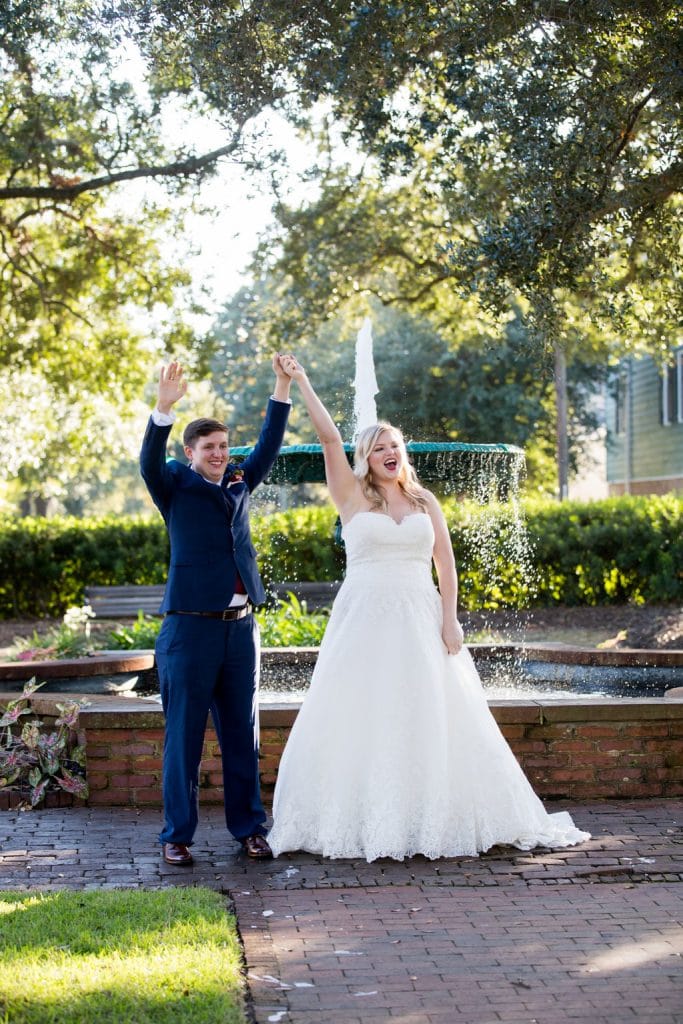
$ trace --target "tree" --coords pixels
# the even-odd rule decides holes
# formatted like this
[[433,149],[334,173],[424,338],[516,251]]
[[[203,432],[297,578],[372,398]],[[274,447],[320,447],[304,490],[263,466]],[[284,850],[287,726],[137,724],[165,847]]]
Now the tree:
[[[440,223],[443,252],[422,246],[412,277],[446,309],[438,284],[477,301],[483,313],[507,316],[516,303],[542,345],[570,361],[578,330],[575,310],[587,307],[598,329],[625,339],[641,330],[650,350],[661,356],[680,324],[680,191],[683,180],[680,55],[681,13],[673,0],[516,0],[510,3],[470,0],[438,7],[423,0],[310,3],[222,0],[46,0],[10,0],[0,13],[0,49],[6,88],[0,112],[0,211],[3,215],[0,275],[24,302],[22,325],[36,308],[50,329],[42,329],[41,350],[64,338],[74,316],[83,319],[76,271],[62,273],[56,250],[69,252],[60,236],[49,256],[34,257],[35,240],[45,225],[72,224],[64,236],[77,246],[91,232],[88,260],[109,250],[109,275],[124,269],[131,283],[138,268],[136,247],[120,237],[113,222],[101,236],[97,198],[117,183],[137,178],[165,180],[179,190],[203,181],[226,154],[255,166],[249,129],[258,113],[274,106],[300,126],[319,100],[328,103],[346,131],[371,155],[385,184],[421,179],[435,209],[441,200],[450,218]],[[166,146],[159,130],[160,110],[170,96],[192,109],[217,111],[225,132],[225,144],[206,154]],[[136,45],[145,63],[147,91],[141,94],[108,66],[121,45]],[[19,363],[32,349],[32,332],[11,324],[6,350]],[[414,238],[403,253],[387,255],[389,277],[412,250]],[[94,345],[96,367],[107,361],[101,345]],[[159,302],[153,274],[146,302]],[[146,212],[134,227],[150,227]]]
[[[297,209],[279,207],[282,229],[275,243],[267,238],[257,261],[258,270],[269,278],[269,288],[259,298],[258,330],[276,346],[301,347],[301,339],[314,334],[320,342],[327,319],[355,315],[356,326],[371,304],[375,324],[393,323],[389,310],[406,310],[414,336],[404,348],[406,353],[383,370],[383,378],[396,367],[396,376],[412,381],[409,406],[415,404],[418,358],[415,348],[426,347],[421,372],[426,373],[428,400],[416,406],[416,424],[429,425],[431,438],[486,441],[485,422],[474,414],[478,397],[490,426],[502,426],[493,439],[528,445],[534,437],[534,478],[542,479],[552,432],[557,432],[557,411],[552,395],[553,378],[534,342],[523,314],[529,306],[522,297],[500,318],[482,310],[476,292],[465,297],[455,290],[438,252],[446,235],[466,231],[445,198],[432,190],[424,168],[390,188],[368,173],[352,175],[336,168],[316,199]],[[601,329],[578,303],[566,301],[566,312],[573,324],[564,331],[569,364],[567,405],[568,467],[575,471],[582,457],[582,448],[595,425],[593,394],[604,382],[615,333]],[[530,414],[523,387],[535,401],[542,395],[543,409]],[[434,355],[427,336],[438,336],[439,356]],[[449,420],[447,400],[458,407],[456,421]],[[407,413],[398,405],[391,415],[400,421]],[[432,415],[443,403],[446,410],[438,423]],[[517,415],[530,423],[518,434]],[[414,329],[423,320],[429,324],[428,331]],[[503,423],[497,417],[497,410],[508,410]],[[500,391],[495,400],[492,396],[496,380]]]
[[[451,217],[440,216],[439,244],[445,257],[440,265],[433,250],[412,262],[418,291],[436,294],[447,272],[462,295],[476,294],[483,307],[499,315],[518,301],[541,348],[551,352],[557,392],[560,495],[567,493],[566,364],[572,360],[579,328],[590,321],[585,333],[619,343],[610,350],[603,344],[602,358],[644,346],[662,361],[679,333],[681,318],[680,194],[683,183],[680,53],[681,14],[671,3],[523,3],[494,5],[474,2],[435,10],[427,4],[367,4],[354,8],[339,36],[336,72],[316,70],[317,94],[331,94],[336,108],[376,157],[387,188],[385,207],[397,196],[396,178],[422,183],[430,207],[436,195]],[[313,282],[336,273],[325,267],[325,258],[349,252],[349,191],[358,183],[341,177],[323,182],[320,197],[306,210],[279,212],[288,238],[281,261],[292,273],[294,286],[310,292],[296,265],[297,251]],[[365,287],[371,262],[376,283],[380,262],[394,271],[397,258],[407,265],[420,243],[394,247],[378,218],[365,218],[361,238],[370,242],[346,264],[347,280],[332,293],[335,306],[352,287]],[[433,239],[435,225],[424,215],[424,237]],[[391,302],[409,298],[400,288]],[[306,66],[310,70],[320,53],[312,53]],[[315,93],[314,77],[302,78]]]
[[24,508],[43,511],[52,497],[76,503],[108,477],[112,464],[130,450],[135,404],[164,346],[195,352],[194,363],[201,365],[201,342],[183,320],[182,310],[191,310],[189,273],[173,266],[162,255],[164,235],[171,226],[170,210],[143,204],[126,214],[111,204],[112,190],[136,161],[154,171],[162,156],[158,116],[137,98],[132,85],[112,74],[108,63],[116,41],[94,31],[83,34],[82,5],[70,2],[37,4],[6,3],[0,13],[0,312],[0,389],[8,403],[0,451],[4,466],[14,478],[12,493],[23,500]]
[[639,288],[649,288],[678,255],[677,201],[683,182],[680,52],[683,17],[675,0],[519,0],[508,3],[472,0],[438,6],[425,0],[306,3],[294,5],[275,0],[246,5],[208,0],[153,0],[126,7],[142,35],[140,45],[166,87],[197,91],[218,109],[245,113],[275,104],[300,123],[304,111],[323,99],[342,123],[379,162],[383,176],[405,173],[429,159],[432,187],[456,204],[468,232],[451,240],[450,270],[456,284],[476,289],[484,303],[498,309],[508,307],[510,288],[529,299],[531,323],[546,339],[562,328],[562,293],[586,295],[612,320],[618,311],[628,317]]

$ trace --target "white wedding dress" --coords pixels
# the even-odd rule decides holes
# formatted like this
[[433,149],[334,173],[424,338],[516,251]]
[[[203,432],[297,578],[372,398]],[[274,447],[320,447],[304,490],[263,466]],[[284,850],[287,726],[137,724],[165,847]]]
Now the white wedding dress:
[[527,851],[535,846],[567,847],[591,837],[576,828],[567,812],[548,814],[528,782],[488,708],[480,679],[468,651],[449,657],[441,638],[442,604],[432,578],[433,526],[427,513],[410,514],[399,523],[381,512],[360,512],[343,529],[347,555],[347,573],[334,604],[311,683],[285,749],[279,769],[269,841],[275,855],[299,849],[335,858],[402,858],[417,854],[432,858],[477,854],[496,844],[511,844]]

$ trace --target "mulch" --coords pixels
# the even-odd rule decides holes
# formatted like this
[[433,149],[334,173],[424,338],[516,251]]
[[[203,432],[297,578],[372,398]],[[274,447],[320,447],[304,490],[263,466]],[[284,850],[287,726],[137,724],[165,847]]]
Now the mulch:
[[683,607],[671,605],[655,606],[611,605],[613,606],[573,607],[562,606],[515,611],[505,610],[462,613],[461,617],[466,634],[484,628],[492,628],[509,633],[513,639],[531,631],[548,633],[548,639],[559,638],[571,642],[570,633],[591,632],[603,632],[605,640],[614,639],[610,646],[619,647],[661,649],[683,649]]

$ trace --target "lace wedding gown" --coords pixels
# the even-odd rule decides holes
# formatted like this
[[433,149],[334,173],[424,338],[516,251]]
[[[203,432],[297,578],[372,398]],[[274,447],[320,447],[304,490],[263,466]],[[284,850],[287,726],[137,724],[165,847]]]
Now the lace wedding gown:
[[488,708],[480,680],[468,650],[449,657],[441,638],[442,604],[431,573],[434,532],[427,513],[411,514],[398,523],[384,513],[360,512],[343,529],[348,562],[346,576],[334,604],[311,683],[281,760],[274,802],[274,825],[268,838],[275,855],[290,850],[303,850],[335,858],[403,858],[419,853],[431,858],[478,854],[495,844],[512,844],[526,851],[535,846],[567,847],[591,837],[576,828],[567,813],[548,814],[530,786]]

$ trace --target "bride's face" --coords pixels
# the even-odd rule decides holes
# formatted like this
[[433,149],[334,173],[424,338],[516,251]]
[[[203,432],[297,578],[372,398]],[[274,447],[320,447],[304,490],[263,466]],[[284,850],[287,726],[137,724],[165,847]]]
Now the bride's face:
[[368,462],[374,484],[380,484],[399,479],[404,459],[402,439],[399,434],[392,430],[384,430],[378,437],[368,457]]

